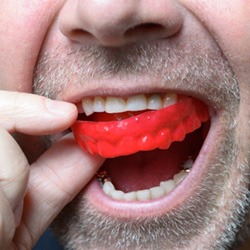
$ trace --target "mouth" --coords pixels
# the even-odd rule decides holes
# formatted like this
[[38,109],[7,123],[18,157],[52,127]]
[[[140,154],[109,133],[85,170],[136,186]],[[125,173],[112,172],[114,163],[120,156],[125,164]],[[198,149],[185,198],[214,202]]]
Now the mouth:
[[106,160],[93,179],[86,190],[86,194],[93,205],[102,212],[117,217],[132,217],[141,216],[145,217],[156,216],[176,208],[190,196],[194,188],[200,182],[205,170],[203,166],[204,156],[207,152],[206,142],[213,118],[208,106],[203,102],[192,97],[174,93],[156,93],[152,94],[143,94],[130,97],[96,97],[84,98],[79,106],[79,118],[72,127],[76,140],[82,149],[86,150],[92,154],[103,156]]

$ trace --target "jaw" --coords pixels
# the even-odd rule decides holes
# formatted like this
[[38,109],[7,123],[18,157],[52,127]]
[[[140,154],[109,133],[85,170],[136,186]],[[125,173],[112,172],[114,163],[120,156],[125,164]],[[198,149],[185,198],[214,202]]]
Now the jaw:
[[[211,120],[210,130],[189,174],[172,192],[162,198],[141,202],[125,202],[112,199],[104,194],[97,181],[93,180],[61,214],[53,226],[62,233],[62,242],[73,241],[76,247],[81,241],[81,246],[101,248],[108,249],[111,245],[118,249],[143,246],[147,248],[158,246],[166,249],[170,248],[177,249],[193,249],[203,246],[211,249],[220,246],[221,236],[230,232],[233,241],[236,231],[230,227],[235,224],[239,216],[229,217],[229,213],[237,208],[237,204],[244,194],[243,190],[232,190],[236,182],[240,182],[246,186],[246,178],[242,179],[242,171],[246,171],[246,166],[235,164],[239,161],[237,154],[237,146],[235,142],[235,128],[228,129],[232,121],[228,114],[219,114]],[[80,225],[81,235],[77,232]],[[124,241],[120,242],[120,237],[124,237]],[[242,208],[247,205],[242,203]]]
[[[111,246],[118,249],[122,249],[131,247],[135,249],[140,246],[149,247],[162,246],[162,249],[193,249],[201,247],[214,249],[231,245],[235,239],[242,220],[246,212],[247,204],[247,165],[239,155],[239,146],[237,142],[238,100],[232,98],[232,103],[221,108],[219,104],[211,107],[212,102],[208,102],[208,106],[217,111],[211,114],[211,123],[209,131],[190,172],[184,180],[173,190],[169,194],[159,198],[140,202],[127,202],[111,198],[104,193],[95,177],[83,191],[77,196],[75,200],[64,209],[55,222],[54,227],[64,244],[73,244],[81,249],[83,244],[87,248],[109,249]],[[120,238],[124,239],[121,244]]]

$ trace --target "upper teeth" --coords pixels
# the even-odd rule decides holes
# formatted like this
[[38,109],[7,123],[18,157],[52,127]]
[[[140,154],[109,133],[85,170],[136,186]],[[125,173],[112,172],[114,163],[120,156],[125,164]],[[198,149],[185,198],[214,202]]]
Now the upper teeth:
[[82,103],[83,110],[86,115],[90,115],[95,112],[118,113],[129,111],[135,111],[148,110],[146,109],[152,110],[156,110],[175,104],[177,100],[177,95],[174,93],[163,94],[152,94],[147,96],[143,94],[134,96],[128,98],[112,97],[100,97],[100,96],[92,98],[83,98]]

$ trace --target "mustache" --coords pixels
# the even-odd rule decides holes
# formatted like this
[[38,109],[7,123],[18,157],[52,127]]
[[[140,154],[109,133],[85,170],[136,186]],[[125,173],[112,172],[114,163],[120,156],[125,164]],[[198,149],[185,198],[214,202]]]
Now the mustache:
[[240,96],[238,84],[233,72],[229,64],[218,47],[210,44],[206,44],[195,41],[191,41],[186,44],[162,40],[157,42],[147,42],[139,44],[135,44],[124,47],[114,48],[102,47],[95,45],[86,46],[82,45],[71,45],[58,47],[48,51],[40,53],[37,64],[34,71],[33,93],[54,99],[58,99],[61,93],[66,90],[69,83],[87,89],[89,82],[101,82],[105,80],[125,79],[131,76],[135,76],[139,77],[143,75],[160,78],[161,86],[169,86],[173,88],[185,87],[185,91],[192,91],[202,95],[206,94],[208,101],[211,96],[218,98],[214,102],[218,107],[223,103],[226,107],[225,103],[233,103],[232,108],[239,103]]

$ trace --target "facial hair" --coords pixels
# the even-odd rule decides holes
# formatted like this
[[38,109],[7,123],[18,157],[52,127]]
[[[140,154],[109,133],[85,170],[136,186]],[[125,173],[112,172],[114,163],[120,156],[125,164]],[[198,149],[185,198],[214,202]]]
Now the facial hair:
[[130,75],[140,76],[145,74],[161,76],[161,86],[169,86],[174,89],[185,86],[185,91],[192,91],[200,95],[206,95],[206,101],[218,109],[224,108],[223,121],[223,127],[227,128],[222,137],[219,148],[210,164],[210,168],[199,189],[194,195],[177,210],[159,217],[144,219],[139,218],[132,220],[116,219],[104,214],[92,207],[82,192],[65,208],[54,222],[53,227],[66,249],[223,249],[227,249],[233,245],[248,212],[249,200],[249,192],[248,188],[249,178],[249,164],[248,159],[238,159],[241,152],[240,145],[236,138],[237,115],[240,97],[238,83],[230,66],[218,48],[211,46],[205,46],[194,41],[187,44],[148,43],[121,48],[102,48],[97,46],[59,47],[51,51],[41,54],[35,72],[33,89],[35,93],[55,99],[60,99],[61,94],[65,92],[70,85],[80,86],[87,89],[89,88],[88,82],[117,79],[125,79]]

